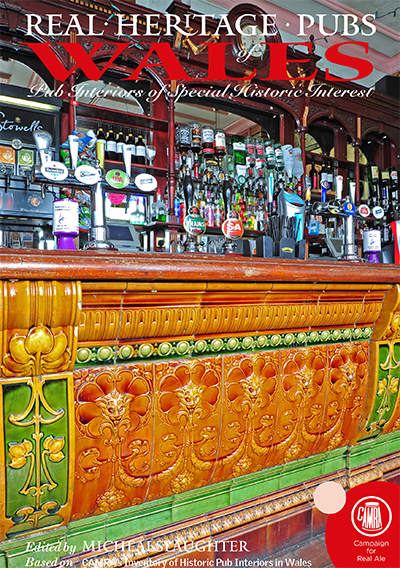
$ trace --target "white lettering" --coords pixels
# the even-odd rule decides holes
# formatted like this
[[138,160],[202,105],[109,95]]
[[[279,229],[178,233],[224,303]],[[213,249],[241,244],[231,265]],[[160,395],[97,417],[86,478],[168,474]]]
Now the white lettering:
[[227,15],[222,15],[219,23],[217,28],[215,32],[216,35],[221,35],[220,30],[221,28],[225,28],[227,30],[226,35],[230,36],[234,36],[235,34],[232,29],[228,20],[228,19]]
[[160,15],[161,14],[148,14],[145,16],[146,22],[146,34],[144,35],[153,36],[158,36],[160,35],[160,31],[153,33],[151,28],[159,27],[158,26],[158,22],[157,22],[152,21],[152,17],[159,21]]
[[299,34],[296,35],[301,36],[306,36],[304,24],[305,26],[305,18],[306,18],[311,22],[307,25],[307,29],[313,26],[315,22],[314,17],[310,15],[304,14],[297,14],[300,19],[300,30]]
[[[126,32],[128,35],[137,36],[138,34],[137,27],[137,23],[138,15],[132,15],[132,21],[127,22],[129,23],[124,23],[125,15],[123,14],[116,14],[116,15],[118,22],[118,27],[117,34],[115,35],[119,36],[124,35]],[[127,32],[124,31],[124,28],[129,28]]]
[[365,26],[370,28],[371,29],[371,33],[367,34],[368,33],[364,33],[364,30],[361,31],[362,35],[367,36],[369,36],[375,34],[376,30],[376,26],[370,22],[367,18],[371,18],[373,21],[375,18],[376,17],[372,14],[364,14],[362,18],[362,22]]

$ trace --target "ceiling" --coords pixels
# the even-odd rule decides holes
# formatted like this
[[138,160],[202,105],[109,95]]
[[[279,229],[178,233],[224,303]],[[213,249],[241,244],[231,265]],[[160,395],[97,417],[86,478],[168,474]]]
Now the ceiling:
[[[365,14],[369,13],[374,14],[378,11],[378,16],[377,21],[387,26],[400,33],[400,0],[348,0],[345,4],[351,8]],[[397,10],[396,17],[393,13],[389,14],[388,13]]]

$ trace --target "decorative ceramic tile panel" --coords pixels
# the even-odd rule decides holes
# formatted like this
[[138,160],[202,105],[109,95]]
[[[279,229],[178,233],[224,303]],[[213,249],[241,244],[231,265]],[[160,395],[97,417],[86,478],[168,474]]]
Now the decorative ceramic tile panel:
[[108,367],[91,371],[83,370],[75,373],[76,450],[75,485],[73,511],[73,518],[111,511],[142,502],[145,497],[150,477],[151,467],[153,435],[153,370],[151,364],[142,364],[129,367]]
[[0,419],[4,427],[4,433],[0,441],[0,453],[2,462],[5,466],[0,475],[0,516],[0,539],[18,536],[23,533],[59,526],[67,523],[70,517],[72,498],[72,480],[75,454],[73,430],[74,418],[72,402],[72,372],[42,376],[34,376],[27,379],[0,379]]

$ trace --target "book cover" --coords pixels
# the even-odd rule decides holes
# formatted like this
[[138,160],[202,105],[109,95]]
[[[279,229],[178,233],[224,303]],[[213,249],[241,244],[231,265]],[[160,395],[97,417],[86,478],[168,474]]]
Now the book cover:
[[[39,308],[35,326],[9,325],[1,378],[0,568],[31,566],[105,567],[110,566],[236,566],[387,567],[400,567],[398,536],[399,528],[399,294],[395,284],[391,292],[376,291],[381,316],[353,314],[349,295],[332,316],[327,304],[322,326],[315,318],[320,305],[318,287],[309,291],[310,313],[295,305],[307,288],[274,291],[278,311],[258,312],[265,290],[215,288],[201,306],[203,289],[193,274],[192,281],[141,287],[126,314],[121,284],[110,288],[104,301],[86,294],[82,320],[73,320],[79,293],[60,280],[50,292],[42,282],[30,293],[53,298],[60,324],[43,325]],[[141,4],[117,0],[1,1],[0,205],[2,246],[32,247],[37,234],[42,243],[52,243],[53,198],[74,196],[80,202],[79,239],[90,240],[90,198],[94,196],[85,180],[97,168],[95,135],[105,132],[101,166],[107,171],[107,213],[112,243],[130,250],[140,246],[128,223],[139,226],[154,213],[159,233],[147,232],[149,251],[180,252],[184,246],[180,202],[185,202],[184,171],[195,167],[198,154],[208,155],[210,193],[221,191],[220,216],[225,204],[222,186],[230,162],[240,193],[268,194],[268,151],[276,144],[299,149],[298,199],[320,204],[324,187],[307,195],[305,179],[316,161],[318,169],[327,165],[348,194],[354,178],[354,202],[375,205],[367,178],[367,163],[397,172],[399,143],[399,8],[386,2],[344,4],[334,0],[237,3],[226,0],[185,3],[153,0]],[[237,225],[228,233],[206,234],[202,250],[197,246],[198,216],[195,210],[184,228],[192,237],[193,252],[218,253],[245,228],[252,248],[257,237],[251,207],[245,211],[238,197]],[[43,173],[43,149],[32,134],[45,131],[52,172]],[[72,155],[72,131],[76,137],[81,180],[59,177],[77,168]],[[248,154],[243,164],[227,158],[239,149],[241,143]],[[145,194],[154,177],[160,190],[158,198]],[[315,209],[317,230],[332,231]],[[200,212],[208,206],[206,194],[195,203]],[[226,145],[209,143],[207,128]],[[132,199],[121,191],[135,180]],[[336,198],[334,185],[327,186],[328,202]],[[164,230],[168,213],[175,232]],[[30,295],[16,284],[14,296]],[[197,318],[202,308],[209,310],[202,323]],[[128,144],[135,147],[126,163]],[[24,224],[8,219],[23,215]],[[266,200],[274,208],[274,191]],[[64,309],[55,301],[62,293]],[[89,315],[91,301],[98,311]],[[199,130],[195,141],[193,122]]]

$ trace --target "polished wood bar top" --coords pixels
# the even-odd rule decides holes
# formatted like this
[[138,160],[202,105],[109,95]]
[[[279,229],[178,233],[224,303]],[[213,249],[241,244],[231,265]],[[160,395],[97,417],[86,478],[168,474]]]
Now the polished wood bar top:
[[248,258],[237,256],[225,257],[221,255],[191,254],[138,253],[85,251],[58,251],[18,250],[2,249],[0,253],[0,279],[63,280],[98,281],[103,280],[111,281],[126,280],[168,281],[261,282],[346,282],[380,284],[381,283],[400,283],[400,265],[369,264],[362,262],[330,261],[316,260],[268,259]]

